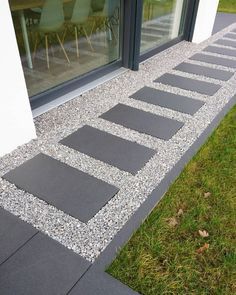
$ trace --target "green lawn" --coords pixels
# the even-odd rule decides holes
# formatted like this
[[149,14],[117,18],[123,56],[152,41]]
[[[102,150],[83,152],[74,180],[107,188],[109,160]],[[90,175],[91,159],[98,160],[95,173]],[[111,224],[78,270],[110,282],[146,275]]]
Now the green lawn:
[[[208,141],[186,167],[178,179],[174,183],[161,201],[123,249],[107,271],[115,277],[135,290],[145,295],[172,294],[214,294],[231,295],[236,294],[236,158],[236,105],[221,123],[219,127],[213,134]],[[209,236],[203,238],[204,234]]]
[[219,3],[218,11],[221,12],[232,13],[236,13],[236,0],[220,0]]

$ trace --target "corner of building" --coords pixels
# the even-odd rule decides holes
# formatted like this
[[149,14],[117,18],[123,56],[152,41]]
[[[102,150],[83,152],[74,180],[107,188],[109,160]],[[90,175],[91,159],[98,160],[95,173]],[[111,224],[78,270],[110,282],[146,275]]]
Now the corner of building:
[[212,34],[213,29],[219,3],[219,0],[199,0],[198,8],[194,27],[193,32],[192,42],[198,44],[204,41],[209,38]]
[[0,156],[10,152],[19,146],[30,141],[36,137],[36,133],[31,110],[27,91],[19,53],[16,41],[14,29],[9,7],[8,0],[4,0],[0,2],[0,15],[1,23],[5,25],[1,27],[1,40],[8,40],[0,46],[0,70],[1,84],[0,115]]

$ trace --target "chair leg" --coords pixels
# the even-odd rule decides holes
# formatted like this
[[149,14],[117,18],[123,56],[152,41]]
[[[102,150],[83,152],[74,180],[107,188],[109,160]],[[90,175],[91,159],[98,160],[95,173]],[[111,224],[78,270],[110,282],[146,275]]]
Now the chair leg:
[[117,37],[115,33],[114,28],[111,22],[110,21],[109,28],[110,26],[110,30],[115,40],[115,43],[117,43]]
[[50,42],[49,43],[51,42],[50,50],[51,50],[52,57],[54,58],[55,54],[54,53],[53,43],[53,39],[50,40],[49,38]]
[[33,57],[33,61],[35,58],[38,45],[39,38],[38,33],[36,33],[36,37],[34,46]]
[[107,32],[106,28],[107,30],[106,26],[106,22],[104,20],[103,24],[104,34],[104,40],[105,44],[104,42],[105,46],[106,48],[107,42]]
[[[94,19],[92,26],[90,34],[90,41],[92,36],[92,35],[94,31],[94,29],[96,25],[96,21]],[[96,30],[95,29],[95,31],[96,31]]]
[[46,54],[47,64],[48,70],[50,68],[49,61],[49,57],[48,42],[48,37],[49,36],[45,35],[45,40]]
[[61,40],[64,45],[65,38],[67,33],[67,27],[66,27],[63,33],[62,40]]
[[75,33],[75,39],[76,45],[77,57],[79,57],[79,53],[78,38],[78,30],[77,26],[74,27]]
[[57,38],[59,43],[66,58],[68,63],[70,64],[70,61],[64,47],[60,38],[58,34],[56,34]]
[[85,35],[87,41],[91,49],[91,51],[94,51],[94,49],[92,45],[91,41],[88,35],[84,26],[82,26],[82,29]]

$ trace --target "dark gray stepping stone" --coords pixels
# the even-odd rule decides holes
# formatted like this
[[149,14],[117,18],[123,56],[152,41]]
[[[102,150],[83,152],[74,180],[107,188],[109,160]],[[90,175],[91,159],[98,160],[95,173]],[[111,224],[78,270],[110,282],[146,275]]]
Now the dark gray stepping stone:
[[187,90],[196,92],[207,95],[214,95],[221,87],[222,86],[211,83],[197,80],[196,80],[167,73],[163,75],[155,81],[164,84],[169,85]]
[[236,51],[235,49],[231,49],[220,47],[213,46],[210,46],[206,47],[203,51],[219,54],[224,55],[235,57],[236,57]]
[[181,71],[194,74],[208,77],[220,80],[225,81],[229,80],[233,75],[233,73],[224,70],[214,69],[204,66],[197,65],[183,62],[184,63],[179,64],[175,69]]
[[153,150],[138,144],[121,138],[108,133],[86,125],[70,135],[66,138],[61,141],[62,144],[109,164],[119,168],[120,169],[129,172],[133,174],[137,173],[145,164],[156,152]]
[[236,41],[236,34],[228,33],[223,36],[224,37],[232,39],[235,39]]
[[18,187],[40,198],[59,209],[72,216],[84,222],[86,222],[94,216],[118,191],[117,188],[98,179],[74,168],[43,154],[39,154],[15,169],[4,175],[5,179],[13,183]]
[[27,243],[9,259],[5,263],[0,266],[0,293],[6,295],[11,295],[15,294],[20,295],[39,295],[48,294],[52,295],[67,294],[73,286],[82,276],[86,271],[90,265],[90,263],[84,259],[45,235],[38,233]]
[[134,130],[159,138],[166,140],[169,140],[184,124],[184,123],[174,120],[160,116],[149,113],[123,104],[118,104],[107,112],[101,115],[100,117],[107,120]]
[[[38,232],[35,228],[28,224],[22,221],[17,217],[8,212],[1,208],[0,209],[0,264],[1,264],[22,246]],[[0,291],[1,294],[1,288]]]
[[79,281],[69,293],[68,295],[140,295],[140,293],[138,293],[127,286],[107,273],[100,270],[101,271],[90,271],[86,273],[86,275],[82,277]]
[[171,93],[159,90],[149,87],[143,87],[138,91],[130,96],[131,97],[135,99],[139,100],[156,105],[174,110],[179,112],[186,113],[192,115],[196,113],[204,104],[204,102],[199,100],[194,99],[184,96],[178,95]]
[[214,43],[226,46],[228,46],[236,48],[236,41],[232,41],[224,39],[220,39],[218,40]]
[[189,59],[199,61],[212,64],[224,66],[225,67],[236,68],[236,62],[235,60],[231,60],[226,58],[213,56],[209,55],[201,54],[195,54]]

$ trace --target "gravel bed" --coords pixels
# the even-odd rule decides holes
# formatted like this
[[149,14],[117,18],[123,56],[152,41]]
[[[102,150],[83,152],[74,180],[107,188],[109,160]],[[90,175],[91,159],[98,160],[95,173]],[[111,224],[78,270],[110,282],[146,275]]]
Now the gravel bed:
[[220,80],[212,78],[205,76],[200,76],[196,74],[189,73],[176,70],[173,70],[169,73],[173,74],[183,77],[191,78],[192,79],[201,81],[205,82],[212,83],[223,86],[225,83],[225,81]]
[[206,66],[213,69],[226,70],[229,72],[233,72],[234,74],[235,70],[236,69],[230,68],[229,68],[219,65],[207,63],[200,61],[190,60],[190,59],[186,61],[189,63],[199,65]]
[[125,182],[129,181],[133,177],[129,172],[122,171],[115,167],[90,157],[84,154],[74,150],[70,148],[60,144],[55,144],[53,145],[47,145],[42,147],[41,151],[46,154],[66,164],[78,169],[110,184],[118,187],[122,186]]
[[[36,118],[35,122],[37,130],[38,138],[3,157],[0,162],[0,176],[29,159],[38,153],[43,152],[57,159],[83,171],[117,186],[120,190],[117,195],[108,202],[87,224],[83,223],[28,193],[18,189],[8,182],[0,178],[0,206],[11,212],[90,261],[94,261],[128,220],[181,157],[196,140],[229,100],[236,92],[236,74],[227,82],[218,81],[185,73],[180,75],[204,81],[212,81],[223,86],[214,96],[207,96],[154,82],[153,80],[168,72],[176,73],[172,69],[181,62],[186,61],[194,64],[205,65],[215,68],[233,70],[228,68],[187,60],[194,54],[198,52],[236,27],[232,25],[198,45],[186,42],[182,42],[164,51],[141,64],[140,71],[136,72],[129,71],[114,79],[101,85],[79,97]],[[156,153],[144,167],[134,176],[58,144],[58,141],[86,124],[155,149]],[[156,114],[183,121],[185,125],[168,141],[163,141],[104,120],[98,117],[118,103],[123,103]],[[193,116],[177,112],[131,99],[128,97],[144,86],[148,86],[205,101],[205,105]],[[219,56],[219,55],[204,52],[204,54]]]

